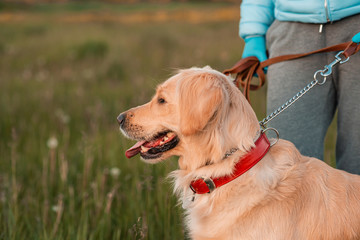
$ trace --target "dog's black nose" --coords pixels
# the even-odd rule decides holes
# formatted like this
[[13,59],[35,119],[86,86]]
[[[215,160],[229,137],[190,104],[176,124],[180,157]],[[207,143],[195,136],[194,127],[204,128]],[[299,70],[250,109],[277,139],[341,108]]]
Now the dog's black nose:
[[120,114],[117,118],[117,120],[121,128],[123,125],[124,125],[126,117],[126,115],[127,114],[124,113]]

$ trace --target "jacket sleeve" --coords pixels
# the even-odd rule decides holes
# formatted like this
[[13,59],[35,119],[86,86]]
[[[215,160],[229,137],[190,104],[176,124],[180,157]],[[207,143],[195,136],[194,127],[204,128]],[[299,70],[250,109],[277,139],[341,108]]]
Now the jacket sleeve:
[[257,36],[263,36],[266,34],[267,30],[271,24],[274,20],[274,5],[273,0],[243,0],[240,9],[241,14],[241,18],[239,26],[239,35],[244,39],[248,37]]

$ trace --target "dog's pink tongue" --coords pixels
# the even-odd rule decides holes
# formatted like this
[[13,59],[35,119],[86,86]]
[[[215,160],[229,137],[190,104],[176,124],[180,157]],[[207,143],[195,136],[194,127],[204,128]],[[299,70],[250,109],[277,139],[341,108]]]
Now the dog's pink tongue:
[[147,141],[140,141],[138,142],[132,147],[125,152],[125,156],[128,158],[130,158],[138,154],[141,150],[141,145],[142,145]]

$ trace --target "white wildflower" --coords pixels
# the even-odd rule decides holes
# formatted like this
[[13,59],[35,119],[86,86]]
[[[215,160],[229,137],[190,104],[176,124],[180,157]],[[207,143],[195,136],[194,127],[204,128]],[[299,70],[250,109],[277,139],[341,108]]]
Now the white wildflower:
[[110,175],[115,178],[116,178],[120,175],[121,171],[119,168],[114,167],[110,169]]
[[47,147],[51,149],[56,149],[58,145],[58,141],[56,137],[52,136],[54,137],[50,137],[47,142]]
[[61,208],[59,205],[56,205],[52,206],[51,210],[52,208],[52,211],[57,212],[59,212]]
[[60,120],[63,124],[68,124],[70,121],[70,116],[67,114],[61,109],[57,109],[55,113],[55,114]]

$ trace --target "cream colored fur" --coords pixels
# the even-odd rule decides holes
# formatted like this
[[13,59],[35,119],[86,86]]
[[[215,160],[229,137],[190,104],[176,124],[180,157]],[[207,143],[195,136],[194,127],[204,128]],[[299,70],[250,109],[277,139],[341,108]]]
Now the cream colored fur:
[[[179,169],[171,173],[174,183],[174,189],[186,209],[186,224],[191,239],[224,239],[295,240],[314,239],[319,240],[360,239],[360,176],[354,175],[335,169],[316,159],[302,156],[292,143],[282,140],[275,144],[261,161],[246,173],[233,181],[217,189],[210,194],[196,195],[195,200],[191,201],[192,193],[188,186],[192,180],[202,177],[218,177],[231,173],[239,158],[254,146],[254,141],[260,129],[255,113],[243,96],[228,77],[208,67],[183,70],[158,87],[156,95],[149,103],[127,111],[132,126],[122,131],[129,137],[135,139],[146,139],[161,131],[170,130],[176,133],[180,140],[178,146],[167,152],[159,159],[145,161],[155,163],[174,155],[179,156]],[[235,147],[240,150],[228,158],[223,158],[226,152]],[[159,105],[158,98],[166,99],[166,103]]]

